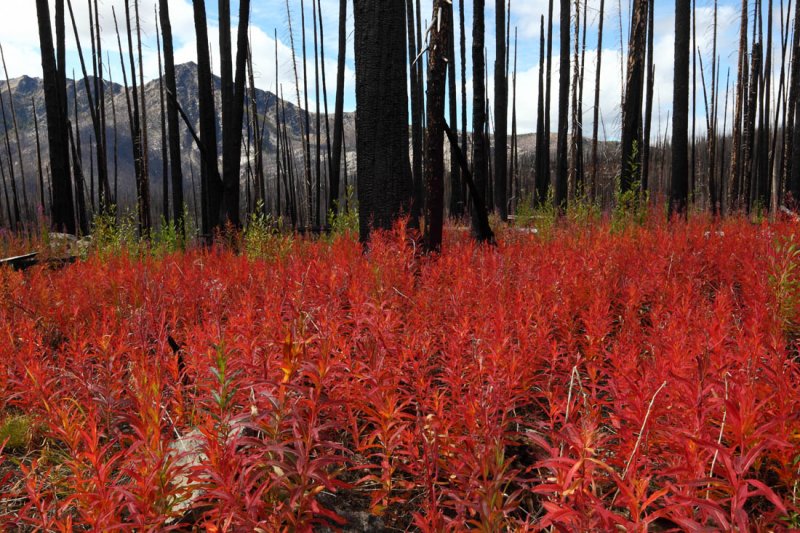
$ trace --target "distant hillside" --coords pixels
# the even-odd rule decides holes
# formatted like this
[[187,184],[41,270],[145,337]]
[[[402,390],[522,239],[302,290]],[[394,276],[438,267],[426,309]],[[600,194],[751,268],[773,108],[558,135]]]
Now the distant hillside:
[[[36,106],[43,153],[43,164],[47,164],[47,135],[43,84],[41,79],[24,76],[10,81],[19,130],[28,195],[32,198],[36,193],[36,147],[32,104]],[[109,176],[113,188],[114,172],[114,148],[116,144],[120,204],[131,204],[135,195],[134,167],[125,91],[122,85],[105,81],[107,120],[107,144]],[[153,80],[145,85],[151,192],[154,213],[159,213],[162,193],[161,122],[159,95],[159,80]],[[95,144],[84,81],[80,81],[67,80],[71,121],[75,116],[75,85],[77,89],[78,122],[80,126],[80,142],[88,190]],[[265,164],[268,187],[274,186],[275,163],[274,156],[276,133],[275,106],[276,96],[269,92],[256,89],[256,100],[260,121],[265,121],[266,131],[264,136]],[[198,132],[197,67],[193,62],[176,66],[177,98]],[[191,170],[194,169],[197,187],[199,179],[200,155],[185,124],[181,121],[184,181],[186,201],[191,204]],[[302,160],[302,150],[300,121],[304,112],[287,100],[285,108],[291,142],[298,160]],[[345,140],[349,163],[354,165],[355,135],[355,113],[347,113],[344,118]],[[19,184],[20,164],[17,158],[6,85],[2,82],[0,89],[6,112],[16,175]],[[214,76],[218,112],[220,79]],[[315,143],[315,115],[311,114],[312,143]],[[7,168],[5,145],[0,147],[3,164]],[[333,125],[333,110],[329,108],[331,136]],[[325,152],[325,130],[323,122],[322,131],[323,153]],[[113,112],[115,108],[117,127],[113,128]],[[246,164],[244,160],[241,174],[245,175]]]

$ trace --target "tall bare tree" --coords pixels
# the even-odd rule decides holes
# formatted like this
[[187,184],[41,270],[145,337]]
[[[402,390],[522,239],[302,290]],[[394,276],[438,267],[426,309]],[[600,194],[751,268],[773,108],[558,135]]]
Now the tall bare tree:
[[646,52],[647,20],[648,6],[647,0],[634,0],[631,31],[629,42],[626,87],[622,121],[621,144],[622,154],[620,188],[623,193],[632,191],[641,178],[642,118],[642,92],[644,77],[644,67]]
[[689,71],[690,49],[691,5],[690,0],[675,0],[675,38],[674,53],[675,61],[673,93],[672,148],[672,175],[669,211],[671,215],[686,215],[688,204],[689,175],[688,170],[688,124],[689,102]]
[[219,6],[220,18],[220,39],[222,128],[222,138],[223,170],[222,177],[224,193],[223,211],[224,221],[237,227],[241,226],[240,207],[240,185],[242,130],[244,111],[246,66],[248,50],[248,33],[250,9],[250,0],[240,0],[236,56],[235,57],[235,73],[231,49],[230,18],[230,0],[220,0]]
[[561,0],[560,25],[560,61],[559,84],[558,121],[558,133],[556,163],[555,191],[554,200],[556,208],[564,211],[567,207],[568,183],[568,131],[570,76],[570,0]]
[[446,82],[449,52],[451,48],[452,32],[452,4],[446,0],[435,0],[433,7],[433,15],[430,33],[427,74],[427,122],[425,152],[426,212],[425,237],[425,246],[428,251],[437,251],[441,250],[444,212],[444,121]]
[[197,45],[198,65],[197,69],[198,83],[199,139],[198,148],[201,153],[202,162],[201,169],[201,202],[202,206],[203,232],[207,237],[211,236],[214,230],[220,226],[223,195],[223,184],[219,172],[218,166],[216,122],[216,115],[213,91],[206,12],[204,0],[193,0],[193,12]]
[[406,0],[406,11],[408,54],[410,65],[411,130],[412,176],[414,187],[413,202],[411,210],[411,217],[412,225],[416,224],[422,212],[424,201],[423,176],[423,128],[424,102],[418,87],[424,82],[419,74],[418,63],[418,54],[423,44],[416,41],[415,26],[415,19],[419,15],[415,13],[413,0]]
[[598,162],[598,139],[600,112],[600,80],[602,64],[602,53],[603,33],[605,9],[605,0],[600,0],[598,19],[598,38],[595,80],[593,114],[592,153],[592,175],[590,187],[590,196],[593,201],[596,200],[599,167]]
[[330,185],[330,199],[329,204],[334,214],[338,213],[339,205],[339,197],[341,170],[343,132],[344,81],[346,56],[347,28],[346,24],[347,16],[347,0],[340,0],[339,7],[338,48],[336,94],[334,116],[334,123]]
[[742,0],[740,19],[740,35],[738,55],[736,93],[734,107],[730,180],[728,204],[731,210],[742,209],[741,201],[743,172],[742,170],[744,156],[743,143],[743,123],[745,111],[745,102],[748,93],[749,69],[747,60],[748,52],[748,0]]
[[[473,157],[474,179],[477,191],[482,194],[487,190],[488,176],[488,155],[486,133],[486,92],[484,79],[485,73],[485,58],[484,53],[485,31],[485,21],[484,17],[485,5],[484,0],[474,0],[473,7],[473,39],[472,44],[473,80]],[[477,234],[480,227],[480,222],[477,218],[477,213],[473,209],[472,214],[473,231]],[[479,198],[478,201],[485,202],[485,198]]]
[[788,183],[788,188],[794,202],[800,202],[800,104],[797,100],[800,93],[800,30],[800,6],[795,6],[795,11],[790,82],[789,96],[788,101],[789,109],[788,113],[791,136],[791,148],[786,147],[785,165]]
[[496,38],[496,55],[494,75],[495,89],[495,156],[494,189],[494,202],[501,220],[506,221],[508,217],[507,192],[507,156],[508,140],[507,131],[508,109],[508,85],[506,61],[507,54],[506,47],[506,11],[505,0],[496,0],[495,4]]
[[[184,220],[183,178],[181,162],[180,131],[179,127],[177,103],[172,98],[168,98],[167,117],[168,137],[173,216],[179,231],[184,232]],[[159,16],[163,40],[165,79],[166,91],[177,99],[177,88],[172,31],[168,0],[159,0]]]
[[53,228],[76,234],[75,212],[72,193],[72,184],[70,174],[68,143],[66,90],[64,68],[64,63],[58,63],[56,57],[64,58],[64,0],[56,0],[56,30],[58,41],[58,54],[54,45],[51,26],[50,9],[48,0],[36,0],[36,4],[43,74],[50,163],[51,181],[53,193],[51,213]]
[[11,114],[19,165],[20,169],[20,175],[23,203],[25,207],[26,216],[28,220],[32,220],[32,215],[29,201],[28,200],[26,185],[26,177],[24,159],[22,153],[22,146],[20,142],[19,130],[15,105],[4,54],[2,46],[0,44],[0,59],[2,59],[2,63],[5,75],[6,85],[8,92],[9,105]]
[[406,80],[407,70],[405,5],[395,0],[354,0],[356,87],[357,169],[360,236],[362,242],[368,241],[371,231],[378,228],[390,228],[410,207],[412,192],[412,181],[408,153],[408,98]]
[[[449,17],[448,24],[452,31],[447,54],[448,60],[448,88],[449,120],[451,128],[458,132],[458,111],[456,65],[455,44],[455,23],[452,5],[445,13]],[[458,163],[458,144],[450,144],[450,215],[459,219],[463,214],[463,202],[460,167]]]
[[549,183],[549,179],[546,161],[548,157],[549,145],[549,135],[545,130],[545,90],[544,86],[545,72],[545,45],[544,16],[541,17],[540,45],[539,77],[537,120],[536,147],[535,166],[536,164],[535,179],[535,201],[537,206],[542,206],[546,203]]
[[642,153],[642,166],[641,183],[643,191],[649,191],[650,150],[651,146],[650,139],[651,134],[653,105],[655,68],[654,61],[654,8],[649,8],[648,13],[647,44],[647,58],[646,69],[647,75],[645,103],[644,126]]

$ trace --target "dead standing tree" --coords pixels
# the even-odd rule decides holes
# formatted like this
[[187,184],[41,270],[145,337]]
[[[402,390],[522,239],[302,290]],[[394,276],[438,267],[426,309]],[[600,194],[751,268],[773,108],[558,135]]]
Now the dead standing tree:
[[671,216],[680,215],[685,216],[688,206],[689,175],[688,170],[688,133],[689,87],[690,29],[691,7],[690,0],[675,0],[675,60],[673,102],[672,141],[672,174],[669,211]]
[[76,233],[75,213],[69,164],[67,120],[66,83],[63,59],[60,64],[56,58],[64,59],[64,9],[63,0],[56,0],[56,30],[58,45],[58,53],[55,48],[52,34],[49,4],[48,0],[36,0],[36,4],[43,72],[49,148],[51,180],[53,194],[51,206],[53,228],[72,234]]
[[507,183],[507,169],[508,157],[507,153],[508,141],[507,129],[508,111],[508,83],[506,61],[507,53],[506,46],[506,17],[505,0],[496,0],[496,11],[495,15],[496,25],[496,56],[494,76],[495,88],[495,156],[494,189],[494,204],[502,221],[508,220]]
[[[472,50],[473,72],[473,172],[475,185],[481,196],[480,201],[484,201],[482,196],[487,189],[488,173],[487,148],[487,140],[485,135],[486,123],[486,101],[484,75],[485,68],[484,49],[484,35],[485,31],[484,14],[485,4],[483,0],[475,0],[473,6],[473,43]],[[479,234],[481,225],[478,215],[473,208],[472,215],[473,233]]]
[[230,27],[230,0],[220,0],[220,56],[222,68],[222,80],[221,105],[222,109],[223,201],[223,212],[224,222],[229,223],[236,227],[241,227],[240,208],[240,185],[242,130],[244,112],[246,67],[248,48],[248,34],[250,7],[250,0],[239,0],[239,19],[235,65],[235,75],[232,57]]
[[641,172],[641,156],[642,140],[641,136],[642,118],[642,92],[644,77],[644,64],[646,44],[648,0],[634,0],[631,31],[628,49],[628,58],[626,88],[623,111],[622,123],[621,144],[622,153],[620,187],[622,193],[633,191],[635,187],[640,186]]
[[362,242],[368,241],[372,229],[389,229],[410,208],[412,193],[412,181],[408,153],[408,100],[406,80],[407,71],[405,5],[394,0],[354,0],[356,81],[356,118],[358,166],[357,176],[358,186],[360,236]]
[[568,128],[570,77],[570,0],[561,0],[560,27],[560,61],[559,84],[558,121],[558,133],[556,163],[555,190],[554,200],[556,209],[561,212],[567,210],[568,184]]
[[446,0],[435,0],[433,8],[433,18],[428,46],[427,89],[427,124],[425,150],[426,220],[424,241],[426,249],[430,252],[441,250],[444,209],[444,123],[446,80],[448,64],[448,56],[452,38],[452,5]]
[[[180,232],[184,232],[184,222],[183,177],[181,163],[180,132],[179,126],[177,104],[168,98],[167,112],[168,144],[170,165],[169,169],[172,189],[172,198],[173,218]],[[174,57],[171,20],[170,20],[168,0],[159,0],[159,16],[163,40],[165,79],[166,91],[177,97],[177,86]]]

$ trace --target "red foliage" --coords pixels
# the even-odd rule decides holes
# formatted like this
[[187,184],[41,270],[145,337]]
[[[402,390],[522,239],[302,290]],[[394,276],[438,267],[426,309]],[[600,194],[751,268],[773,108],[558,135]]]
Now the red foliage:
[[23,274],[0,269],[0,412],[25,413],[35,422],[33,446],[24,452],[0,449],[0,529],[31,525],[47,530],[170,530],[197,524],[212,530],[309,531],[319,525],[342,526],[356,507],[398,527],[432,531],[476,529],[646,530],[649,524],[685,529],[779,530],[799,523],[800,366],[794,341],[781,318],[774,269],[788,264],[777,244],[795,231],[789,224],[754,225],[738,220],[715,225],[697,220],[686,225],[613,233],[607,226],[561,229],[550,240],[507,233],[497,249],[480,247],[453,233],[442,256],[420,258],[404,231],[375,237],[368,254],[347,238],[330,244],[301,242],[285,257],[257,262],[218,248],[150,259],[93,258],[58,271],[37,267]]

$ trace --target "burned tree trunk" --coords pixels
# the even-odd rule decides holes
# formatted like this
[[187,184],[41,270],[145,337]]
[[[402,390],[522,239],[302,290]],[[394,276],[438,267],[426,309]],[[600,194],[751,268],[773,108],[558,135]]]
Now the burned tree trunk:
[[[168,98],[167,113],[168,143],[170,166],[170,175],[172,190],[172,201],[173,217],[181,234],[184,230],[184,220],[183,177],[181,163],[180,132],[179,126],[177,105]],[[163,40],[165,79],[166,91],[177,98],[177,83],[175,69],[171,21],[169,11],[168,0],[159,0],[159,15]]]
[[[448,60],[448,82],[449,120],[454,130],[458,132],[458,112],[456,66],[455,45],[455,24],[452,4],[446,12],[451,33],[449,41],[447,54]],[[454,145],[450,144],[450,188],[451,192],[450,199],[450,216],[460,218],[464,211],[464,200],[462,195],[461,175],[457,152],[458,144]]]
[[544,77],[545,63],[545,48],[544,15],[541,19],[539,77],[537,122],[535,166],[536,164],[535,179],[535,204],[540,207],[544,205],[547,199],[549,180],[546,163],[548,157],[549,143],[549,136],[545,130],[545,125],[546,121]]
[[[408,158],[408,100],[406,80],[406,44],[405,5],[394,0],[354,0],[356,80],[356,119],[358,167],[357,175],[358,185],[360,235],[362,242],[368,241],[371,231],[378,228],[389,229],[399,217],[408,212],[412,195],[411,171]],[[379,116],[382,120],[375,120]]]
[[495,147],[494,202],[501,220],[506,221],[508,217],[507,192],[507,151],[508,141],[507,130],[508,108],[508,81],[506,71],[506,19],[505,0],[496,0],[496,10],[495,14],[496,26],[496,56],[494,76],[495,88]]
[[423,176],[423,129],[422,118],[424,114],[423,108],[424,104],[419,88],[422,81],[416,62],[421,60],[417,57],[423,43],[417,43],[415,35],[415,16],[413,0],[406,0],[406,12],[408,51],[410,66],[411,130],[412,139],[411,143],[412,159],[411,163],[413,186],[413,202],[411,210],[411,225],[417,225],[422,212],[424,201]]
[[626,193],[641,185],[641,149],[642,105],[642,90],[644,78],[644,62],[646,45],[648,1],[644,0],[634,0],[633,13],[631,32],[628,49],[628,58],[626,88],[622,121],[621,144],[622,154],[620,188],[622,193]]
[[[485,0],[475,0],[473,15],[473,44],[472,49],[473,71],[473,159],[474,177],[476,189],[483,195],[487,189],[488,171],[487,150],[485,134],[486,122],[486,93],[484,79],[485,64],[484,47],[484,37],[485,31],[484,16]],[[473,210],[473,231],[478,232],[479,222],[476,218],[476,214]]]
[[561,0],[560,29],[561,40],[560,49],[559,96],[558,131],[554,203],[557,209],[562,212],[567,209],[568,181],[568,131],[569,109],[570,71],[570,0]]
[[452,5],[445,0],[435,0],[433,8],[433,18],[430,35],[427,74],[427,124],[425,150],[426,216],[425,234],[424,239],[426,248],[429,252],[441,250],[444,209],[444,121],[446,82],[448,63],[447,57],[451,46],[452,30]]
[[[63,63],[59,65],[56,60],[56,54],[53,41],[48,0],[36,0],[36,4],[42,62],[50,162],[51,182],[53,193],[51,208],[53,228],[76,234],[75,214],[70,173],[68,145],[66,88]],[[59,57],[64,47],[64,37],[63,0],[56,0],[57,11],[56,20],[57,35],[59,39]]]
[[675,0],[675,60],[673,102],[672,141],[672,173],[670,203],[669,210],[671,215],[681,215],[685,216],[688,205],[688,143],[689,77],[690,32],[691,5],[689,0]]
[[223,186],[218,167],[217,154],[216,116],[211,71],[208,35],[205,6],[204,0],[193,0],[194,21],[197,40],[198,76],[199,137],[202,144],[201,153],[201,198],[203,223],[202,230],[206,236],[211,236],[214,230],[220,226],[222,201],[223,197]]
[[330,205],[334,215],[339,212],[339,196],[341,169],[343,130],[344,82],[345,71],[347,32],[346,26],[347,6],[347,0],[340,0],[338,38],[337,83],[334,116],[334,123],[330,185]]

